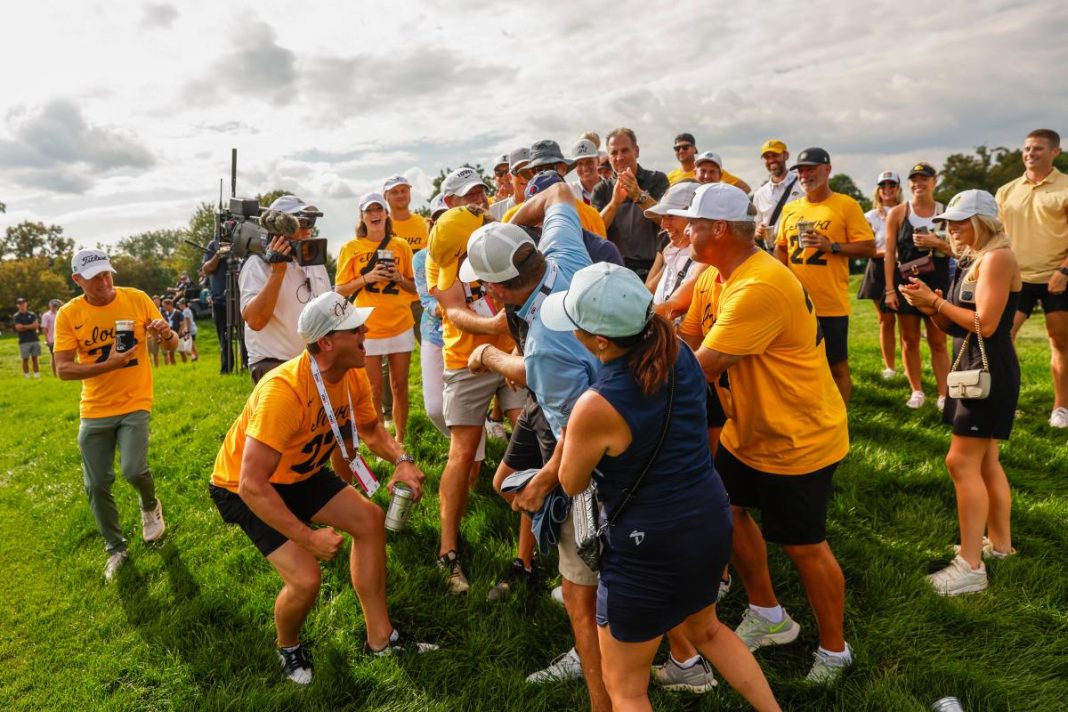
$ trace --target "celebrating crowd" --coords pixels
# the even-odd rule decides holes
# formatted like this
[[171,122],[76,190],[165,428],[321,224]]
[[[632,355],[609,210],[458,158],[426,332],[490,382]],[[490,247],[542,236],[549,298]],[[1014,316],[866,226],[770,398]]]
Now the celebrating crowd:
[[[583,677],[592,710],[648,709],[649,668],[664,637],[671,651],[651,675],[665,689],[704,693],[717,683],[713,668],[757,710],[779,709],[753,652],[797,640],[801,626],[780,603],[768,566],[767,543],[779,545],[794,565],[819,630],[808,682],[833,684],[854,661],[845,635],[845,578],[826,536],[834,472],[848,454],[850,261],[869,259],[858,297],[876,303],[885,378],[895,378],[895,322],[900,334],[909,408],[923,408],[921,328],[929,345],[938,406],[953,434],[945,462],[957,494],[960,539],[950,564],[927,578],[936,594],[951,596],[987,588],[986,560],[1013,556],[1010,490],[997,448],[1011,434],[1021,383],[1013,338],[1040,302],[1049,334],[1054,400],[1050,426],[1068,428],[1068,179],[1053,167],[1061,138],[1049,129],[1032,131],[1023,146],[1024,174],[998,191],[966,190],[942,206],[933,197],[938,171],[920,159],[906,173],[880,172],[871,212],[830,187],[832,156],[821,146],[791,154],[783,140],[769,139],[759,149],[769,178],[754,192],[687,132],[674,139],[679,166],[668,175],[642,166],[636,133],[623,127],[606,135],[584,134],[566,155],[557,142],[543,139],[495,158],[493,202],[478,172],[466,167],[446,175],[425,219],[411,211],[409,181],[397,175],[357,201],[354,238],[341,248],[333,285],[325,268],[292,260],[296,242],[309,236],[319,210],[295,196],[280,196],[259,221],[264,225],[293,224],[293,231],[271,233],[265,255],[249,255],[239,267],[240,308],[254,389],[224,438],[210,474],[209,493],[223,521],[239,526],[283,580],[274,611],[280,665],[290,681],[309,684],[314,670],[299,633],[320,589],[320,561],[335,557],[349,533],[351,579],[366,623],[366,654],[435,651],[400,634],[387,611],[385,514],[369,499],[380,485],[360,453],[360,444],[395,467],[387,488],[418,501],[428,483],[406,447],[410,358],[419,343],[425,413],[448,440],[448,460],[437,483],[441,534],[434,556],[449,594],[467,594],[470,558],[481,554],[459,538],[467,497],[485,462],[486,417],[509,418],[512,436],[493,477],[494,488],[517,513],[516,557],[489,592],[491,602],[540,579],[538,556],[555,553],[575,646],[527,679],[534,684]],[[146,452],[153,377],[142,344],[154,344],[169,358],[188,327],[169,298],[160,307],[138,290],[115,286],[107,254],[83,249],[71,267],[83,295],[53,312],[55,364],[60,378],[82,380],[80,440],[88,498],[109,554],[104,577],[116,577],[128,554],[111,489],[116,446],[123,475],[139,492],[145,542],[158,540],[166,530]],[[740,582],[749,605],[733,630],[719,621],[715,605]],[[231,256],[226,245],[212,243],[203,266],[210,276]],[[19,304],[20,341],[42,325]]]

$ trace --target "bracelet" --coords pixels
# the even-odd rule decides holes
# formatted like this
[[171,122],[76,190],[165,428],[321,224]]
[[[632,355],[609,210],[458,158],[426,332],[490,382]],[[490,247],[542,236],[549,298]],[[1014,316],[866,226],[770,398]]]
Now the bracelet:
[[487,350],[488,350],[488,346],[484,346],[480,352],[480,357],[479,362],[481,366],[485,368],[486,366],[484,362],[484,357]]
[[175,333],[173,330],[169,330],[167,335],[160,338],[164,341],[169,341],[174,334]]
[[414,465],[415,461],[414,457],[407,453],[401,453],[403,454],[394,461],[394,466],[398,466],[401,464],[406,462]]
[[936,314],[940,313],[942,307],[946,304],[947,300],[943,298],[941,302],[937,307],[935,311]]

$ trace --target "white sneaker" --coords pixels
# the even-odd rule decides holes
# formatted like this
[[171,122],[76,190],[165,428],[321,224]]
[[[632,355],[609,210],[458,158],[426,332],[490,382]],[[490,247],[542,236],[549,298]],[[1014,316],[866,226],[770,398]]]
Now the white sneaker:
[[988,587],[987,571],[985,565],[981,563],[979,569],[973,570],[968,562],[958,555],[953,560],[947,567],[926,577],[928,581],[939,595],[952,596],[983,591]]
[[741,622],[735,632],[751,651],[770,645],[791,643],[799,636],[800,626],[784,611],[784,619],[778,623],[773,623],[747,606]]
[[494,438],[504,440],[509,440],[502,421],[495,421],[488,418],[485,422],[485,431],[488,438]]
[[302,685],[310,684],[313,678],[313,671],[311,662],[304,647],[299,644],[292,649],[278,648],[277,651],[284,675],[292,682]]
[[913,391],[910,397],[906,402],[906,406],[911,409],[919,409],[925,404],[925,394],[921,391]]
[[881,372],[881,376],[883,380],[890,380],[894,379],[897,375],[897,369],[887,368]]
[[937,408],[939,412],[944,412],[944,410],[946,399],[946,395],[941,395],[937,397]]
[[104,572],[105,581],[109,582],[113,580],[119,570],[124,564],[128,558],[128,552],[124,550],[110,555],[106,564]]
[[846,644],[845,655],[831,655],[818,650],[814,654],[815,659],[813,665],[805,679],[808,682],[820,685],[828,685],[836,682],[848,667],[853,664],[852,652],[850,646]]
[[[1007,552],[1003,552],[995,549],[993,543],[988,537],[984,535],[982,541],[982,546],[981,550],[983,559],[1004,559],[1017,554],[1017,550],[1013,547]],[[960,551],[960,545],[953,545],[953,551],[956,556]]]
[[563,594],[562,590],[562,586],[557,586],[552,589],[551,594],[551,599],[558,604],[563,607],[565,606]]
[[141,511],[143,540],[147,543],[152,543],[158,541],[163,535],[166,528],[162,512],[162,507],[161,502],[157,499],[156,507],[152,510],[146,511]]
[[549,682],[565,681],[575,679],[582,679],[583,675],[581,664],[576,650],[573,648],[555,659],[547,668],[533,673],[526,678],[526,683],[539,684]]
[[717,681],[709,664],[701,657],[691,666],[684,668],[678,665],[670,655],[662,665],[653,666],[652,673],[653,680],[666,691],[687,692],[693,694],[702,694],[711,690],[717,685]]
[[1062,407],[1057,407],[1052,412],[1049,421],[1050,426],[1056,428],[1068,428],[1068,408]]
[[720,580],[717,596],[717,603],[721,602],[730,592],[732,583],[732,578],[729,573],[726,580]]

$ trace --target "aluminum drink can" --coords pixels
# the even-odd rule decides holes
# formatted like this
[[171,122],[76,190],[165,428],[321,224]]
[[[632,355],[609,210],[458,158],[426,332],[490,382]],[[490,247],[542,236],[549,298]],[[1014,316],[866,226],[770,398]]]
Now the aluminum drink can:
[[115,328],[115,349],[119,352],[124,352],[133,348],[135,343],[134,336],[134,320],[117,320]]
[[803,244],[803,235],[814,230],[815,223],[811,221],[804,221],[802,220],[797,223],[798,236],[797,237],[799,245]]
[[377,258],[379,262],[387,262],[391,264],[395,261],[394,254],[392,250],[386,249],[380,249],[376,251],[377,253]]
[[949,696],[939,699],[933,703],[931,708],[932,712],[964,712],[963,708],[956,697]]
[[389,531],[398,532],[403,530],[407,521],[413,501],[411,490],[405,485],[397,483],[393,485],[392,495],[385,519],[385,526]]

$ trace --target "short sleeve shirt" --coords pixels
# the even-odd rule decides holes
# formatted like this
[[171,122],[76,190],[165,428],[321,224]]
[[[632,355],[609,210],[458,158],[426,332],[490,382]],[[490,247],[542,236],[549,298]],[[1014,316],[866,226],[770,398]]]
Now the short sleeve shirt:
[[[368,329],[367,338],[374,339],[391,338],[411,329],[414,323],[410,305],[412,295],[401,289],[397,283],[392,281],[367,284],[355,294],[355,304],[360,307],[371,307],[375,309],[366,323]],[[356,238],[343,245],[339,253],[336,280],[337,284],[343,284],[356,278],[365,269],[371,258],[381,246],[381,242],[364,238]],[[411,250],[405,240],[393,237],[385,248],[393,253],[397,272],[405,278],[414,279]]]
[[[35,312],[27,310],[25,313],[21,312],[16,312],[12,317],[13,322],[24,326],[32,324],[39,320]],[[18,332],[18,343],[33,343],[39,341],[38,330],[24,330]]]
[[1001,218],[1019,263],[1023,282],[1044,284],[1068,257],[1068,176],[1054,169],[1047,177],[1038,183],[1032,183],[1025,175],[1001,187],[996,196]]
[[714,307],[722,290],[724,282],[721,275],[715,267],[707,266],[698,278],[694,286],[693,296],[689,307],[679,327],[679,333],[686,336],[703,336],[708,333],[715,321]]
[[841,193],[833,193],[826,199],[815,204],[803,196],[785,205],[778,224],[776,244],[786,246],[788,254],[788,265],[809,294],[815,306],[816,314],[821,317],[848,316],[852,310],[848,289],[849,257],[800,246],[797,225],[799,221],[812,221],[815,225],[814,230],[824,235],[833,243],[843,244],[874,240],[873,231],[856,200]]
[[[236,493],[240,485],[242,459],[246,438],[251,437],[280,453],[281,458],[269,482],[283,485],[296,483],[309,478],[328,466],[336,441],[311,373],[310,355],[306,352],[271,371],[257,384],[236,421],[232,424],[216,457],[211,479],[213,484]],[[377,418],[365,369],[350,369],[338,383],[323,381],[342,436],[352,431],[350,421],[354,416],[357,424],[373,423]],[[349,411],[349,395],[355,413]]]
[[[265,327],[257,331],[245,326],[244,335],[250,365],[264,359],[288,360],[297,356],[304,350],[305,344],[296,331],[299,316],[305,304],[316,297],[331,290],[329,275],[323,265],[303,267],[293,262],[288,262],[275,307]],[[270,277],[272,266],[258,257],[252,256],[243,261],[239,276],[240,292],[240,304],[242,311],[260,293]]]
[[44,331],[46,343],[53,344],[55,337],[54,330],[56,313],[50,310],[41,315],[40,326],[43,333]]

